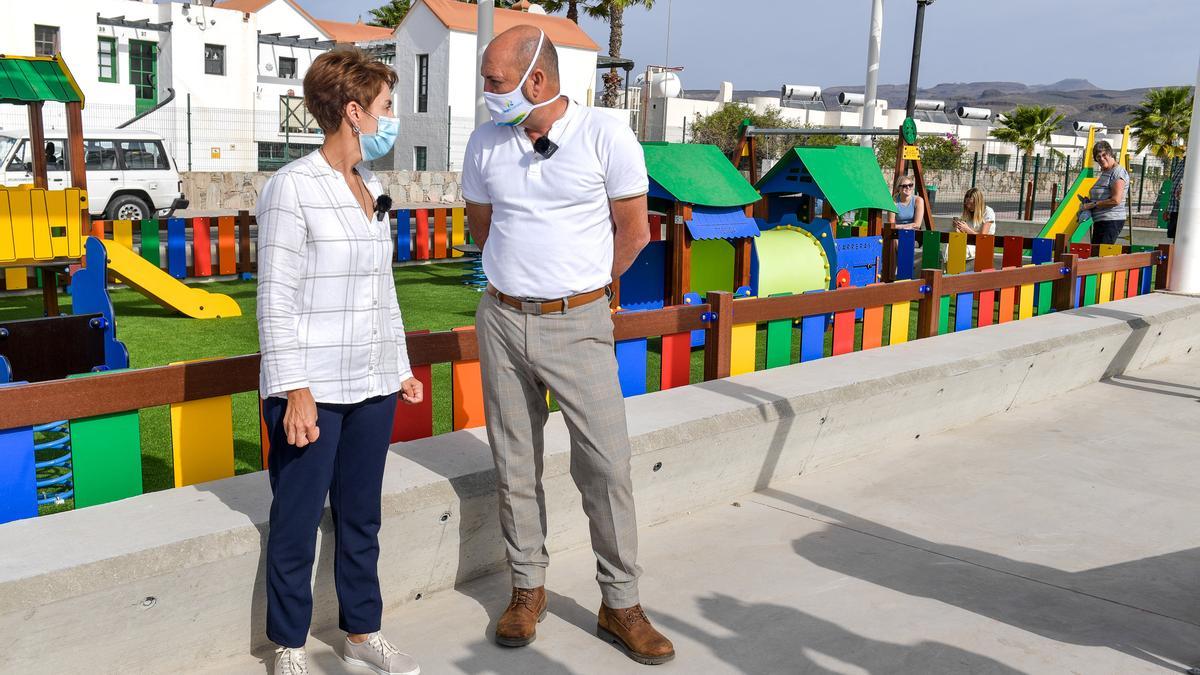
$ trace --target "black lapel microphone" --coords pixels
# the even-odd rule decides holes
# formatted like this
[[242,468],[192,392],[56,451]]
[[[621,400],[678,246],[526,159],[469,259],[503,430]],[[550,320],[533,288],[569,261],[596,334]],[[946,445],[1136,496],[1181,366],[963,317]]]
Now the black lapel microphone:
[[382,220],[392,208],[393,202],[389,195],[385,194],[381,194],[375,201],[374,208],[375,216],[377,220]]
[[541,136],[534,142],[533,146],[536,153],[547,159],[551,158],[555,152],[559,149],[557,145],[545,136]]

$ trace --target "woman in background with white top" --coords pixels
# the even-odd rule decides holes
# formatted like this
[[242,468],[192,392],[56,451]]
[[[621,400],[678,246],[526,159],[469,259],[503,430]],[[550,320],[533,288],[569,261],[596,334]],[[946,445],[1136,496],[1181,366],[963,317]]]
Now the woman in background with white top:
[[[995,214],[993,209],[986,205],[983,193],[979,188],[972,187],[964,195],[962,215],[952,220],[955,231],[971,235],[995,235]],[[975,259],[975,249],[974,245],[967,245],[967,259]]]

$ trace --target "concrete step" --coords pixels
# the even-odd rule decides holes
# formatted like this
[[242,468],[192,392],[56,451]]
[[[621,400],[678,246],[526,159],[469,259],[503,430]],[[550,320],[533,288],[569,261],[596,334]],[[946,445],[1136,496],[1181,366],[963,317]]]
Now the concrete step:
[[[1155,366],[1077,390],[1065,397],[991,416],[963,428],[899,443],[890,451],[779,484],[641,531],[642,599],[653,621],[676,642],[677,658],[654,673],[1162,673],[1200,662],[1200,604],[1195,603],[1195,571],[1200,564],[1200,494],[1193,488],[1200,462],[1194,443],[1200,432],[1200,350],[1195,357]],[[497,647],[489,637],[509,594],[507,574],[496,574],[421,599],[385,616],[384,633],[420,660],[424,673],[509,674],[634,673],[647,671],[593,635],[599,597],[590,550],[578,548],[554,556],[549,572],[550,611],[534,644],[517,650]],[[341,633],[326,631],[309,640],[310,664],[314,673],[358,673],[338,659]],[[262,652],[212,664],[212,673],[263,673],[274,655]]]

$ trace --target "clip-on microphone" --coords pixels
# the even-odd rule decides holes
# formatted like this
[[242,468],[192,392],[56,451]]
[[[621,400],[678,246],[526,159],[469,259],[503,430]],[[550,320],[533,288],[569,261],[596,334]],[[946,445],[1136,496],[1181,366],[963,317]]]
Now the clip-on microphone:
[[553,155],[559,148],[554,142],[549,140],[547,136],[541,136],[534,142],[533,146],[536,153],[547,159],[551,158]]
[[385,194],[381,194],[376,200],[374,206],[374,212],[376,220],[382,220],[387,214],[391,210],[393,202],[389,195]]

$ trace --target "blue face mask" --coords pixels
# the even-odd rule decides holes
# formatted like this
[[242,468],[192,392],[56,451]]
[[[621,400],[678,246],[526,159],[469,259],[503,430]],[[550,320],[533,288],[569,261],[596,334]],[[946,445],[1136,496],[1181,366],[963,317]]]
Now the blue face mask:
[[372,134],[360,132],[359,136],[361,153],[364,161],[372,161],[386,156],[392,149],[399,133],[399,120],[395,117],[381,116],[377,117],[364,109],[367,114],[377,120],[378,126],[377,131]]

